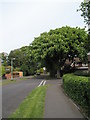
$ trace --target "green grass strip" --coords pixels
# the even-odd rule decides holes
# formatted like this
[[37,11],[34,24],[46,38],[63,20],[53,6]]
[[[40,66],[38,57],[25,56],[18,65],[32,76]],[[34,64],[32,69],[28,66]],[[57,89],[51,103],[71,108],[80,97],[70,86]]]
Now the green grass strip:
[[43,118],[44,111],[45,101],[46,91],[48,86],[43,86],[39,87],[33,90],[27,97],[20,105],[19,108],[8,118]]
[[0,87],[2,85],[6,85],[12,83],[16,83],[16,80],[11,80],[13,81],[9,80],[4,80],[6,81],[2,80],[2,84],[0,84]]
[[33,77],[32,75],[29,79],[27,77],[23,77],[14,79],[13,80],[9,79],[2,80],[2,82],[0,82],[0,86],[7,85],[12,83],[21,82],[19,81],[29,80],[30,78],[34,78]]

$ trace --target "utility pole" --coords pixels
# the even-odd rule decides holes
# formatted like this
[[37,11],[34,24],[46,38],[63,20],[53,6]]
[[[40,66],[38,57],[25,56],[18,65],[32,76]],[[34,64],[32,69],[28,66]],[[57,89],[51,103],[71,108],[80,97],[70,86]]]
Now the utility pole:
[[15,58],[11,58],[11,80],[13,80],[13,60],[15,60]]

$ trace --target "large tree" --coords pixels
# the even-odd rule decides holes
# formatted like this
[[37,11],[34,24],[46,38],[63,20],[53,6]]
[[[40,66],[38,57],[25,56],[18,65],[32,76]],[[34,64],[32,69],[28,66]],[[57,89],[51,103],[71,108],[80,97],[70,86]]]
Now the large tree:
[[31,47],[32,45],[32,50],[34,57],[34,58],[38,65],[41,63],[42,66],[45,66],[50,73],[51,76],[55,76],[57,70],[57,74],[59,74],[59,71],[60,73],[62,67],[63,67],[65,62],[67,58],[71,59],[73,63],[73,61],[76,54],[78,57],[83,58],[86,52],[85,48],[86,46],[85,47],[85,43],[87,40],[87,34],[84,29],[81,29],[77,27],[78,28],[72,28],[67,26],[65,27],[59,28],[54,30],[50,30],[47,34],[47,32],[43,33],[32,42]]

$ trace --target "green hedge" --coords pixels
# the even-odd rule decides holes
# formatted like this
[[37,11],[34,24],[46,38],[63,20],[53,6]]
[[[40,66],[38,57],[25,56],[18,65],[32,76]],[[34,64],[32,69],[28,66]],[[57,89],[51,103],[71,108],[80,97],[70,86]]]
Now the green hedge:
[[65,74],[63,77],[63,85],[66,92],[75,102],[76,100],[76,103],[80,105],[90,118],[90,77],[84,77],[78,76],[71,74]]

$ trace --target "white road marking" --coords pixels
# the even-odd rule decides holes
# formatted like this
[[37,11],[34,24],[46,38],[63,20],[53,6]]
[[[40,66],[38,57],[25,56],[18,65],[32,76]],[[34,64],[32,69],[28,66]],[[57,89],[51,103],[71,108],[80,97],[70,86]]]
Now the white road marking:
[[45,85],[46,81],[44,81],[43,83],[43,87]]
[[41,81],[39,85],[37,86],[40,87],[41,86],[44,81],[45,80]]
[[39,88],[42,84],[44,86],[46,82],[46,80],[42,80],[38,86]]

